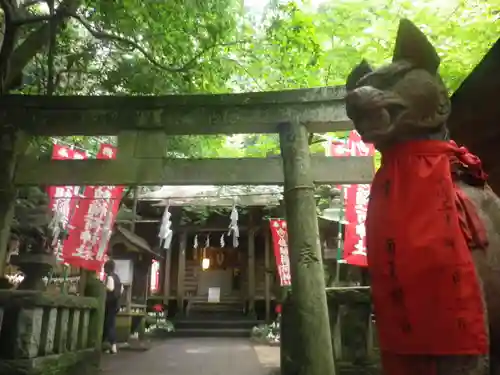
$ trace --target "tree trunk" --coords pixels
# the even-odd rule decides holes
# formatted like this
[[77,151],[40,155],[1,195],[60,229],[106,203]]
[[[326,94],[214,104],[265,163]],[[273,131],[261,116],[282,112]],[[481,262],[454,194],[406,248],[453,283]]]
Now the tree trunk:
[[297,323],[298,337],[295,345],[300,345],[301,361],[298,365],[298,375],[332,375],[336,373],[333,354],[326,296],[324,276],[314,195],[314,186],[310,173],[310,159],[307,129],[299,123],[295,122],[288,124],[281,124],[280,129],[280,144],[284,170],[284,194],[287,224],[288,228],[288,242],[291,266],[292,286],[292,305]]
[[16,190],[13,181],[17,156],[25,150],[25,135],[20,131],[16,130],[14,126],[5,125],[0,127],[0,277],[4,274],[9,243],[11,224],[14,214],[14,207],[16,195]]

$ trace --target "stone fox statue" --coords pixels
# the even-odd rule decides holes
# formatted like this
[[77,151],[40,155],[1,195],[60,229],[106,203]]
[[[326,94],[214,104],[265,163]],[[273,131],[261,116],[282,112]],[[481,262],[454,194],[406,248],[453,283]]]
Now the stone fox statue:
[[479,159],[449,139],[446,124],[451,108],[447,91],[438,73],[440,60],[434,48],[417,27],[407,20],[402,20],[398,30],[392,64],[374,70],[364,61],[354,68],[347,80],[346,111],[365,142],[372,143],[382,154],[382,164],[372,183],[366,223],[368,261],[383,367],[385,375],[500,375],[500,200],[489,187]]

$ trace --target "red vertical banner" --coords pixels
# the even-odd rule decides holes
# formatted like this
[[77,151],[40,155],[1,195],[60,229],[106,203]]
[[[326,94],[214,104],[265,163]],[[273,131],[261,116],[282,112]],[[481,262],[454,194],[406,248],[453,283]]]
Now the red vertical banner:
[[152,292],[156,292],[161,289],[160,288],[160,284],[159,279],[160,281],[159,275],[160,265],[158,261],[157,260],[153,260],[151,265],[150,278],[150,291]]
[[[360,266],[367,266],[366,247],[366,234],[365,225],[367,210],[370,188],[370,184],[362,184],[358,185],[349,185],[346,190],[345,199],[345,218],[348,223],[345,230],[344,249],[344,259],[348,264]],[[351,131],[348,141],[348,147],[350,151],[350,156],[374,156],[375,151],[373,145],[364,143],[361,139],[360,135],[355,131]]]
[[[72,265],[97,272],[101,271],[106,255],[109,239],[112,232],[116,214],[118,210],[121,197],[123,191],[123,187],[108,186],[91,186],[85,188],[83,195],[83,199],[81,199],[72,220],[70,224],[70,232],[68,238],[64,243],[63,252],[65,261]],[[114,146],[102,144],[97,155],[97,159],[114,159],[116,156],[116,149]]]
[[[61,216],[63,229],[70,229],[70,223],[75,212],[79,195],[80,186],[49,186],[47,190],[50,205],[52,212],[58,212]],[[72,160],[85,159],[87,155],[83,152],[75,150],[70,147],[57,144],[53,144],[52,160]],[[59,262],[63,262],[62,243],[59,242],[56,246],[56,257]]]
[[330,146],[329,155],[326,156],[338,157],[342,157],[350,156],[351,151],[349,147],[348,143],[344,142],[340,140],[333,140],[330,142]]
[[289,258],[288,245],[287,222],[281,219],[270,219],[270,227],[273,243],[273,247],[281,286],[290,286],[291,284],[290,262]]

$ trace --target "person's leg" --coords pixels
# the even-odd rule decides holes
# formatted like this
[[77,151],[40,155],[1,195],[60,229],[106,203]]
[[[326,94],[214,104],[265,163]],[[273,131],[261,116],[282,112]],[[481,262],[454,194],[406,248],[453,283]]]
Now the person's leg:
[[118,311],[114,310],[109,312],[108,327],[108,333],[107,337],[109,342],[111,346],[111,353],[114,354],[117,352],[116,337],[116,320],[117,312]]
[[103,349],[105,353],[111,353],[111,347],[113,343],[114,338],[112,329],[113,325],[112,318],[112,313],[107,305],[106,305],[105,309],[103,329],[103,335],[102,339],[103,345]]
[[131,332],[130,332],[132,335],[137,333],[138,332],[140,327],[139,328],[141,321],[141,317],[139,316],[134,316],[133,318],[132,316]]
[[109,320],[109,314],[108,309],[106,306],[104,316],[103,327],[102,342],[109,342],[108,334]]

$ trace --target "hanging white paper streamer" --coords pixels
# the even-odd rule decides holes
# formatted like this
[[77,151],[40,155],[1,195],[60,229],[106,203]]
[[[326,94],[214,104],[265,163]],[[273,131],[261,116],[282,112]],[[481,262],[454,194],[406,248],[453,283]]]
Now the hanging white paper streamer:
[[234,203],[231,211],[230,218],[230,223],[229,228],[228,235],[232,235],[232,239],[233,247],[236,248],[239,246],[239,238],[238,217],[238,212],[236,208],[236,204]]
[[208,234],[206,238],[205,244],[205,248],[209,248],[210,246],[210,234]]
[[198,235],[195,235],[193,244],[193,248],[196,249],[197,249],[199,245],[198,242]]
[[109,207],[107,212],[103,226],[102,235],[99,245],[98,251],[96,255],[96,259],[100,261],[103,260],[104,255],[113,230],[112,226],[113,214],[111,208],[112,207]]
[[170,247],[173,235],[173,231],[170,228],[172,223],[170,219],[171,219],[171,214],[169,211],[169,205],[167,205],[164,212],[160,229],[159,234],[160,242],[160,246],[164,249],[169,249]]
[[224,234],[222,234],[220,238],[220,247],[223,248],[225,247],[225,243]]
[[52,217],[51,221],[49,224],[49,229],[52,229],[52,245],[53,247],[57,246],[61,234],[61,230],[64,224],[64,214],[59,210],[55,210]]

